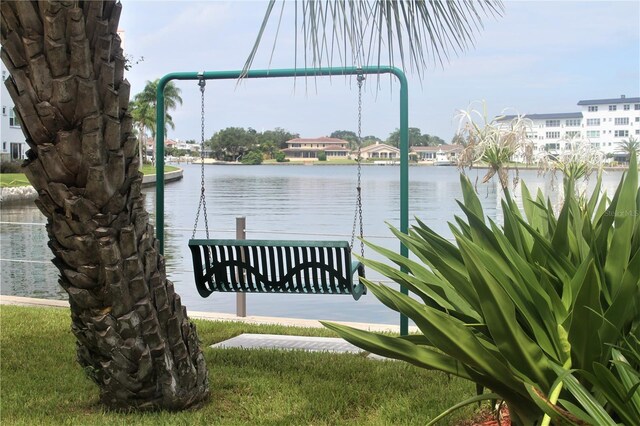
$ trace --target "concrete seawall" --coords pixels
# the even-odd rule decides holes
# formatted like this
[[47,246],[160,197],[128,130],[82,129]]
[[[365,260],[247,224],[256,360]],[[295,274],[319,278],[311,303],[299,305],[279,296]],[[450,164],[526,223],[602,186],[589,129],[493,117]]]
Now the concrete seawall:
[[32,201],[36,199],[37,193],[35,189],[31,186],[19,186],[21,187],[16,187],[0,188],[0,202],[3,203],[17,202],[28,201]]
[[[184,170],[180,169],[175,171],[165,173],[164,178],[165,183],[167,183],[179,180],[183,178],[183,171]],[[143,175],[142,187],[146,187],[155,186],[156,180],[156,175]]]
[[[37,193],[33,187],[29,186],[22,186],[18,187],[0,188],[0,202],[2,203],[21,202],[32,201],[36,199]],[[167,183],[179,180],[183,178],[183,169],[165,173],[165,183]],[[142,187],[146,187],[155,186],[156,180],[156,175],[143,175]]]

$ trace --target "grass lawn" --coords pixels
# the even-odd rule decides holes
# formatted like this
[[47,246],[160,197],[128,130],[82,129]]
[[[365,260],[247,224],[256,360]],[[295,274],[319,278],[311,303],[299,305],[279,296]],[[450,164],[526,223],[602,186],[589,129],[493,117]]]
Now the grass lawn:
[[[174,413],[120,413],[107,411],[99,404],[97,387],[87,378],[75,360],[74,338],[70,330],[70,314],[67,309],[19,307],[4,305],[0,307],[0,422],[4,425],[24,424],[85,425],[141,424],[146,425],[359,425],[422,424],[448,407],[474,394],[474,385],[438,372],[426,371],[401,362],[367,360],[360,355],[277,351],[271,350],[211,349],[208,345],[245,332],[331,336],[328,330],[196,321],[209,370],[211,398],[201,409]],[[470,408],[446,419],[443,424],[453,424],[472,415],[474,408]]]
[[[8,187],[31,186],[27,179],[25,175],[20,173],[0,173],[0,187]],[[149,165],[145,165],[142,169],[143,174],[148,175],[155,175],[155,166]],[[165,173],[175,171],[180,169],[174,166],[165,166]]]
[[[142,171],[144,175],[155,175],[156,173],[156,169],[154,165],[145,164],[142,168]],[[164,169],[165,173],[166,173],[174,171],[179,170],[179,168],[174,166],[165,165]]]
[[0,187],[10,187],[31,186],[25,175],[20,173],[2,173],[0,176]]

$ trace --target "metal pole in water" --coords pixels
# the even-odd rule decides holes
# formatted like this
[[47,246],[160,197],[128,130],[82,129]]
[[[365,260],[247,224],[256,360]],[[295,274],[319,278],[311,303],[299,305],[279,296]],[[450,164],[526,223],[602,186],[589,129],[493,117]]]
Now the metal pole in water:
[[[246,317],[246,293],[236,293],[236,315],[239,317]],[[236,217],[236,240],[242,240],[246,239],[246,217]],[[240,268],[237,272],[238,277],[237,278],[239,282],[243,282],[245,278],[244,273]],[[241,251],[241,258],[243,265],[244,263],[244,251]]]

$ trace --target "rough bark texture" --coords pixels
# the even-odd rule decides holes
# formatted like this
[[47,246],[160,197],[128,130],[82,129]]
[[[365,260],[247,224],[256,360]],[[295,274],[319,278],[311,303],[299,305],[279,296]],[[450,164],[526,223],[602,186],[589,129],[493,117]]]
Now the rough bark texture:
[[60,284],[68,292],[72,315],[72,330],[76,337],[78,361],[100,388],[102,401],[110,407],[121,409],[183,409],[208,397],[207,371],[195,329],[165,273],[164,258],[159,254],[142,195],[137,142],[132,132],[132,121],[128,110],[130,85],[123,76],[125,62],[117,31],[121,5],[115,1],[1,1],[2,59],[12,75],[5,82],[13,99],[30,148],[24,170],[39,195],[36,204],[46,217],[50,248],[55,256],[53,261],[60,271]]

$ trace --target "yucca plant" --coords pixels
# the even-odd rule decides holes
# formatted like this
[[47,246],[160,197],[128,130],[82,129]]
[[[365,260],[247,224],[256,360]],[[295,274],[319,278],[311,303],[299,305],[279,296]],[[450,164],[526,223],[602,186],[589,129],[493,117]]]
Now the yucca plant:
[[461,403],[498,398],[506,401],[514,424],[541,424],[553,418],[556,422],[574,424],[612,422],[626,420],[617,403],[602,395],[607,387],[616,389],[622,402],[637,398],[637,385],[628,379],[624,388],[613,384],[622,379],[618,346],[637,335],[640,307],[640,199],[636,158],[633,154],[630,169],[623,177],[612,199],[600,194],[599,181],[590,197],[581,203],[574,190],[575,181],[569,177],[565,181],[565,202],[557,214],[539,189],[535,199],[522,183],[522,213],[506,187],[502,204],[504,223],[500,225],[485,217],[480,201],[470,181],[461,175],[464,202],[458,202],[466,220],[457,216],[451,227],[456,243],[449,242],[420,221],[406,235],[392,228],[393,232],[417,259],[413,260],[368,242],[370,247],[395,263],[399,268],[368,259],[362,259],[366,265],[407,288],[417,297],[410,297],[382,284],[366,281],[367,288],[386,306],[411,318],[422,334],[403,337],[392,337],[329,323],[324,324],[353,344],[376,354],[409,362],[424,368],[440,370],[470,380],[491,391]]

